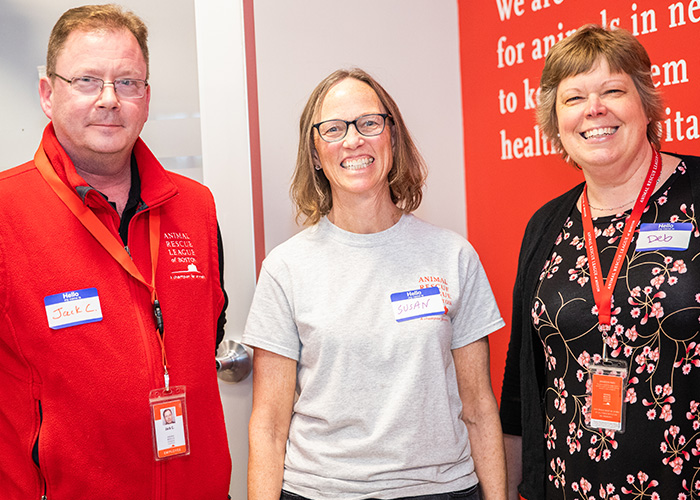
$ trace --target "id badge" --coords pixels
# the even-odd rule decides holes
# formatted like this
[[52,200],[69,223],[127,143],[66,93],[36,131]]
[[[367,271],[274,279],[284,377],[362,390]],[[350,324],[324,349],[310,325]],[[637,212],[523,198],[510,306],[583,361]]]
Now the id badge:
[[187,455],[190,454],[186,406],[186,392],[184,386],[171,386],[169,393],[163,388],[151,391],[149,395],[151,421],[152,425],[154,457],[156,461]]
[[611,430],[621,433],[625,431],[625,421],[626,407],[624,399],[627,375],[627,362],[619,360],[611,360],[589,365],[589,391],[590,403],[587,407],[587,412],[590,419],[586,419],[588,426],[596,430],[601,429]]

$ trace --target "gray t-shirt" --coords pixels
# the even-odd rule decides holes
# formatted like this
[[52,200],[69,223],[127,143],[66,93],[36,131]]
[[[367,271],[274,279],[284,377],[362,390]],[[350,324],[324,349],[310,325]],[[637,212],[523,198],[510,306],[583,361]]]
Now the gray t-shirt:
[[[464,489],[477,483],[466,427],[460,417],[462,411],[451,350],[467,345],[504,326],[482,266],[474,249],[463,237],[405,214],[395,226],[376,234],[356,234],[339,229],[325,218],[274,249],[264,261],[243,337],[243,343],[297,360],[297,399],[294,405],[285,459],[284,490],[317,500],[383,498],[423,495]],[[447,310],[445,314],[397,322],[390,295],[437,286]]]

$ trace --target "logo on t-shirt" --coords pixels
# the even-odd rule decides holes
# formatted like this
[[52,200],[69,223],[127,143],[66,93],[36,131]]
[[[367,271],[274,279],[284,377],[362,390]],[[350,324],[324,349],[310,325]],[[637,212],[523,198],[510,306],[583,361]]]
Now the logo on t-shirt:
[[[450,293],[449,286],[446,279],[440,276],[428,275],[419,277],[418,282],[419,288],[438,287],[445,307],[445,314],[447,314],[452,305],[452,298]],[[444,316],[436,318],[442,319],[446,319]]]

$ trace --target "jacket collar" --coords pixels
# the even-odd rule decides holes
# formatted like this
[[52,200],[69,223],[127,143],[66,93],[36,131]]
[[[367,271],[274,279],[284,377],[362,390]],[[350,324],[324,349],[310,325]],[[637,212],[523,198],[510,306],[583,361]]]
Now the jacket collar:
[[[134,145],[132,153],[136,160],[141,182],[141,191],[140,196],[145,206],[150,207],[159,205],[177,194],[177,187],[171,179],[169,175],[140,137],[139,137]],[[60,179],[75,190],[85,202],[85,196],[91,189],[87,182],[78,174],[71,160],[59,142],[55,134],[53,124],[49,123],[44,131],[41,144],[50,162]]]

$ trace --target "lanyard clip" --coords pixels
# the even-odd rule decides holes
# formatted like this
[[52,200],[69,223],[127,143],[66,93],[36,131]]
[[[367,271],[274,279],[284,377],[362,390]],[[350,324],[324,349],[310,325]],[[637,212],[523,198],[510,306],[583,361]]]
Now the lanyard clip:
[[603,362],[608,362],[609,360],[607,350],[607,339],[604,339],[603,346],[603,355],[602,353]]
[[159,301],[156,299],[153,304],[154,314],[157,329],[162,337],[164,332],[164,328],[162,312]]

